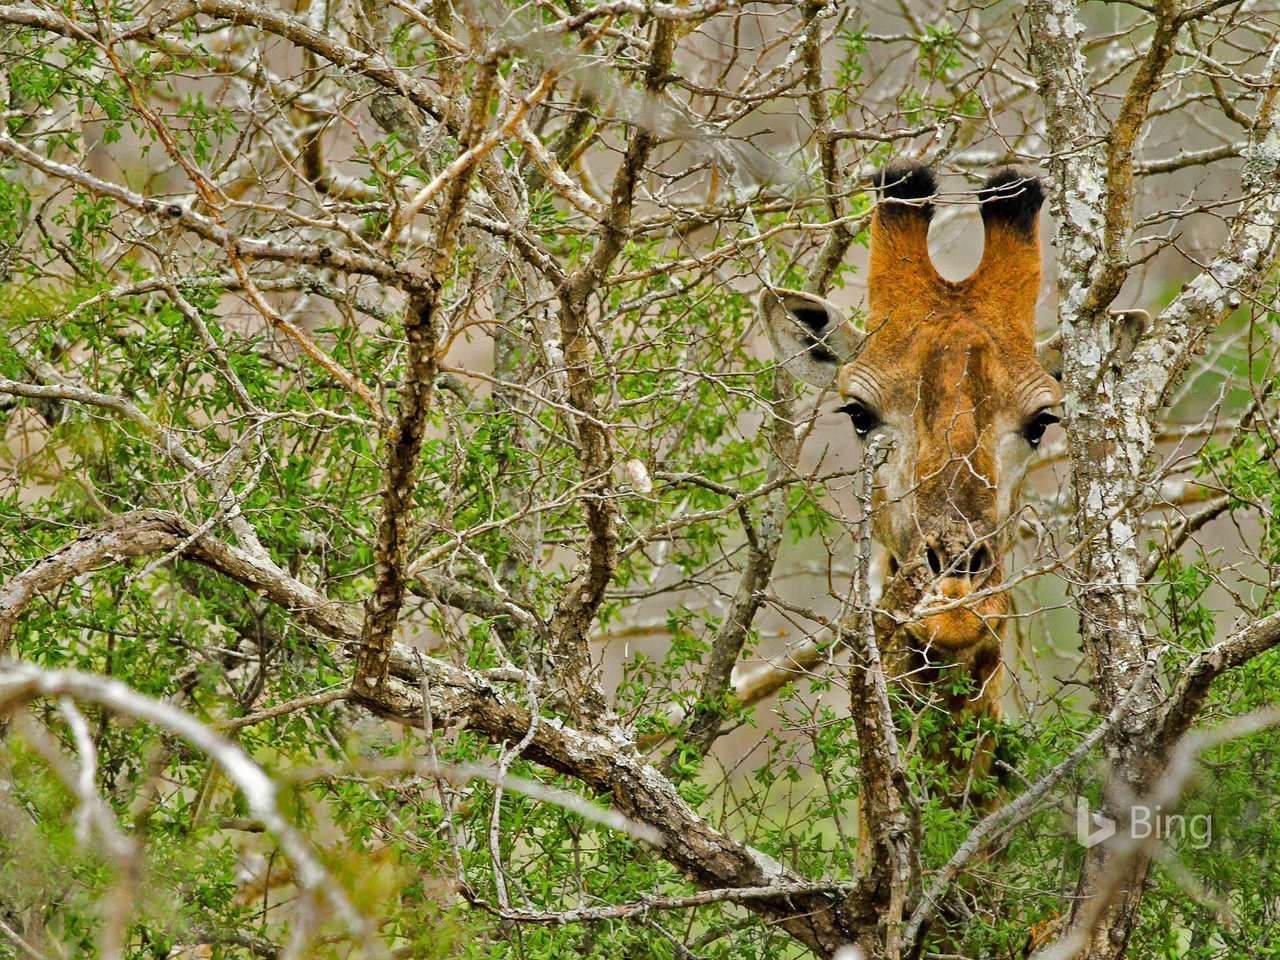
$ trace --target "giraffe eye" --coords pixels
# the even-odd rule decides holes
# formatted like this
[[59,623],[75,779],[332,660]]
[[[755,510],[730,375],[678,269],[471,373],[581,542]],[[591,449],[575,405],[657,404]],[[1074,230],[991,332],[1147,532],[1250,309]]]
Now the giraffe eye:
[[1023,435],[1033,450],[1039,446],[1047,427],[1053,424],[1059,422],[1060,418],[1046,410],[1042,410],[1027,422],[1023,430]]
[[845,413],[850,417],[856,434],[863,439],[873,430],[881,424],[879,417],[870,409],[858,401],[852,401],[836,409],[838,412]]

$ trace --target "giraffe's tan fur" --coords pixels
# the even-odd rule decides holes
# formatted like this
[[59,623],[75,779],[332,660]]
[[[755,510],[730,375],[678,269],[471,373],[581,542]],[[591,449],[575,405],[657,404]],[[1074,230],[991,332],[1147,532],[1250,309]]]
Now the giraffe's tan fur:
[[[985,236],[982,262],[970,277],[954,283],[939,276],[928,254],[928,232],[934,183],[931,173],[915,164],[889,166],[880,177],[881,196],[872,219],[867,317],[860,337],[831,304],[812,295],[789,291],[766,291],[761,301],[775,347],[798,375],[815,383],[834,382],[844,404],[855,404],[877,421],[867,436],[877,435],[889,452],[876,473],[874,535],[890,554],[889,573],[900,583],[917,584],[916,597],[939,606],[1000,585],[1004,577],[1003,557],[1011,541],[1024,473],[1033,452],[1030,425],[1061,400],[1060,387],[1037,358],[1033,329],[1041,274],[1038,226],[1041,191],[1037,180],[1012,170],[997,174],[983,191]],[[956,608],[921,617],[903,631],[895,660],[918,681],[940,666],[958,664],[972,672],[979,694],[946,703],[951,713],[998,716],[1001,644],[1009,600],[998,590]]]

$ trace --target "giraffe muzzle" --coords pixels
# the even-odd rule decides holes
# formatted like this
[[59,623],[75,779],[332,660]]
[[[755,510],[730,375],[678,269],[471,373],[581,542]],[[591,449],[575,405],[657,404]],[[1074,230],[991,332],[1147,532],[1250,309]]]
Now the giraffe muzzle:
[[[972,603],[956,604],[972,595],[1001,582],[1002,570],[991,546],[983,540],[957,547],[964,539],[935,536],[926,539],[923,545],[924,563],[919,569],[924,575],[924,615],[907,627],[909,635],[925,649],[953,652],[999,642],[1001,623],[1008,611],[1007,597],[1001,592],[977,597]],[[943,607],[939,612],[931,614],[927,612],[930,607]]]

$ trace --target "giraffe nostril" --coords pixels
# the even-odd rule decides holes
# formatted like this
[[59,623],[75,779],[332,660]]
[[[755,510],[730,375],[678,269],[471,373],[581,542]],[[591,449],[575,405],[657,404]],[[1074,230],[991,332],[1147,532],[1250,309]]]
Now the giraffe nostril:
[[935,576],[941,574],[941,562],[939,556],[932,546],[926,546],[926,559],[931,570]]
[[976,576],[986,570],[990,565],[990,553],[986,545],[980,545],[971,552],[969,564],[969,572],[971,576]]

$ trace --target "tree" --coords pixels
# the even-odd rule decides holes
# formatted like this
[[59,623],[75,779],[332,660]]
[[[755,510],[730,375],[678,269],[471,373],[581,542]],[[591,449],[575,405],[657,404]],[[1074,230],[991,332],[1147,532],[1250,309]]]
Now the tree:
[[[1274,8],[1244,3],[909,5],[878,12],[822,2],[380,3],[165,0],[133,6],[25,1],[0,5],[4,129],[0,133],[0,273],[6,305],[0,356],[0,634],[10,657],[1,664],[0,952],[17,956],[833,956],[847,944],[869,956],[1233,957],[1275,946],[1276,644],[1280,642],[1275,265],[1280,218],[1280,28]],[[958,676],[923,691],[883,668],[896,621],[921,615],[899,577],[874,585],[872,473],[827,396],[799,387],[769,355],[753,302],[762,286],[799,288],[859,307],[872,173],[902,156],[929,160],[945,179],[933,250],[966,267],[974,183],[1010,162],[1046,176],[1056,284],[1041,312],[1061,355],[1065,429],[1049,432],[1020,527],[1002,720],[954,721],[940,700],[973,693]],[[951,757],[995,740],[995,763],[954,790]],[[1116,835],[1086,849],[1072,834],[1076,815]]]

